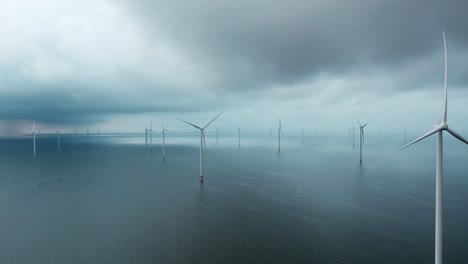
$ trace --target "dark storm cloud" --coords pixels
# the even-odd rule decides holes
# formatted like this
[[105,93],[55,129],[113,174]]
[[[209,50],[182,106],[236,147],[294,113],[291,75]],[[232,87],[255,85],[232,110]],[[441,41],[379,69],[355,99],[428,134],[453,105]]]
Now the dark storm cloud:
[[[0,99],[1,110],[0,113],[0,119],[7,120],[28,119],[32,119],[47,123],[56,124],[92,124],[105,121],[110,115],[121,114],[136,114],[156,112],[200,111],[200,107],[194,108],[189,105],[175,102],[169,104],[156,99],[142,100],[133,100],[129,97],[114,96],[100,91],[91,92],[87,91],[83,92],[81,87],[75,87],[71,89],[65,90],[58,86],[42,86],[30,84],[36,86],[33,91],[26,89],[22,91],[14,91],[2,92]],[[67,83],[67,87],[73,84]]]
[[194,1],[128,0],[77,1],[44,0],[40,3],[33,0],[0,2],[0,119],[23,119],[54,123],[83,124],[106,121],[119,114],[137,114],[226,111],[231,107],[240,111],[245,110],[249,117],[270,107],[282,112],[302,100],[304,106],[325,105],[352,107],[361,103],[367,95],[376,100],[404,91],[442,87],[443,50],[442,29],[447,32],[449,53],[449,86],[465,88],[468,78],[465,70],[468,66],[468,19],[465,13],[468,3],[461,0],[438,1],[405,0],[383,1],[367,0],[345,1],[332,0],[326,1],[295,0],[287,1],[247,0],[231,1],[206,0]]
[[191,1],[173,1],[134,0],[124,1],[133,12],[135,18],[142,20],[148,32],[156,30],[185,52],[194,60],[218,70],[223,77],[220,86],[237,90],[257,87],[264,88],[277,83],[293,83],[320,73],[340,74],[368,67],[377,67],[390,71],[412,61],[437,53],[441,55],[442,39],[441,32],[445,30],[449,38],[449,45],[462,52],[468,51],[468,17],[465,13],[468,8],[468,2],[461,0],[439,1],[406,0],[384,1],[363,0],[353,1],[312,1],[308,0],[274,1],[259,0],[243,1],[217,1],[213,0]]

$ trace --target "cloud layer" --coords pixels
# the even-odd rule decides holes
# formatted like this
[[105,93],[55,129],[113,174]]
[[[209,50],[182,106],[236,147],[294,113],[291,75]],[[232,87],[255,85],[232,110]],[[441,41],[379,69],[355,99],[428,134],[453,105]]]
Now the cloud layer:
[[291,111],[291,105],[304,105],[303,111],[312,111],[323,107],[357,113],[362,112],[368,101],[388,100],[409,92],[433,93],[440,90],[443,76],[443,53],[442,30],[447,32],[449,53],[449,85],[454,93],[466,95],[468,50],[468,19],[464,12],[468,7],[465,0],[440,1],[404,0],[388,1],[314,1],[298,0],[273,2],[264,0],[217,1],[213,0],[190,1],[110,0],[84,1],[71,0],[17,1],[7,0],[0,4],[0,118],[8,120],[37,120],[53,124],[66,124],[105,123],[126,115],[180,114],[231,111],[250,113],[266,113],[262,107],[282,108],[270,111],[272,116]]

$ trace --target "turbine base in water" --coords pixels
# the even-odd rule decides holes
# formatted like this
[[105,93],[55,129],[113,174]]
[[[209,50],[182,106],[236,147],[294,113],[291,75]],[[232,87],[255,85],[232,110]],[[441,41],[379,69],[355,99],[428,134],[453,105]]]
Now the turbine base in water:
[[200,177],[200,182],[203,182],[204,179],[202,174]]

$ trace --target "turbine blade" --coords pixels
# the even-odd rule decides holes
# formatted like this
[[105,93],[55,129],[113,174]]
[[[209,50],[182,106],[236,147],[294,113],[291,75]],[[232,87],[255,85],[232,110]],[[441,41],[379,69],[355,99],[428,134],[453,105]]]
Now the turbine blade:
[[367,123],[363,125],[362,128],[365,128],[366,127],[368,123]]
[[366,175],[375,168],[381,163],[387,159],[391,157],[402,150],[418,142],[423,139],[428,137],[441,130],[439,127],[434,129],[433,129],[423,135],[411,142],[407,144],[395,151],[388,155],[384,158],[378,162],[376,163],[367,170],[364,175]]
[[449,128],[447,128],[447,131],[453,136],[466,144],[468,144],[468,141],[465,139],[459,134],[453,130]]
[[223,112],[220,113],[214,118],[206,125],[202,128],[204,129],[209,126],[212,122],[218,118]]
[[178,119],[178,120],[188,124],[196,128],[201,130],[202,128],[191,123],[181,119]]
[[445,70],[444,75],[444,100],[443,117],[443,121],[445,124],[447,117],[447,52],[446,43],[445,32],[443,32],[444,48],[444,61],[445,65],[444,70]]
[[357,118],[356,120],[360,127],[362,127],[362,125]]

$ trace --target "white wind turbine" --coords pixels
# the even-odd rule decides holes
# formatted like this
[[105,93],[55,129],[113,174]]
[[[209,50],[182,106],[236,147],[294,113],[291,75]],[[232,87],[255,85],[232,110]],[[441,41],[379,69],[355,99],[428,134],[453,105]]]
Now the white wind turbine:
[[278,152],[282,151],[281,150],[281,119],[279,119],[278,135]]
[[152,125],[152,120],[150,124],[150,129],[148,130],[149,134],[150,142],[150,151],[152,151],[153,144],[152,143],[152,132],[153,134]]
[[215,120],[222,114],[222,112],[220,113],[208,123],[203,127],[200,127],[198,126],[188,122],[181,119],[177,119],[196,128],[200,130],[200,181],[203,182],[203,148],[204,144],[206,145],[205,141],[204,130]]
[[163,122],[162,125],[162,129],[163,127],[162,131],[163,141],[162,150],[162,154],[164,160],[165,158],[165,132],[170,132],[170,130],[165,129],[164,124]]
[[148,145],[148,130],[149,129],[145,128],[145,147],[149,146]]
[[55,133],[57,134],[57,138],[58,150],[60,151],[61,148],[60,143],[60,130],[59,130]]
[[367,125],[367,123],[363,125],[358,121],[357,121],[359,125],[360,133],[360,164],[362,164],[362,148],[364,144],[364,129]]
[[36,140],[35,125],[36,121],[34,119],[32,130],[31,132],[33,137],[33,155],[36,156]]
[[443,258],[443,196],[442,198],[443,192],[442,188],[443,180],[443,141],[442,135],[444,130],[446,131],[459,140],[468,145],[468,141],[448,126],[446,120],[447,122],[447,54],[445,34],[443,32],[445,64],[444,85],[444,96],[443,107],[442,122],[438,123],[433,129],[411,142],[405,145],[387,156],[382,160],[373,165],[365,174],[367,174],[382,162],[397,153],[413,144],[434,134],[437,134],[436,170],[436,181],[435,222],[435,264],[442,264]]

